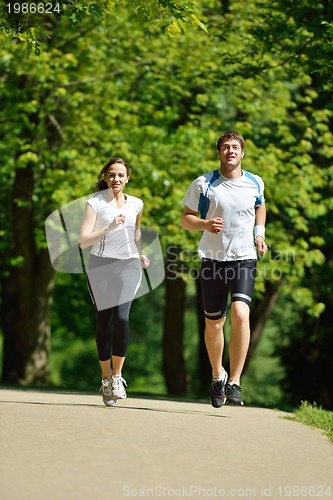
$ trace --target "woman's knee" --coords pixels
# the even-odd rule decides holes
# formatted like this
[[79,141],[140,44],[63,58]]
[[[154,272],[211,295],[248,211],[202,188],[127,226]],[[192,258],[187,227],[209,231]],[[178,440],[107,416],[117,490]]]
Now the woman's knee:
[[129,322],[129,307],[124,307],[118,306],[114,316],[114,321],[115,325],[123,326],[123,327],[127,325]]

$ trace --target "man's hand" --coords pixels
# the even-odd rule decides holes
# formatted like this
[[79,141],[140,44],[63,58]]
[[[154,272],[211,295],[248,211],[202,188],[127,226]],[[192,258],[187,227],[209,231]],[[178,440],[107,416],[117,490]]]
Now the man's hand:
[[208,221],[208,228],[207,226],[206,230],[214,234],[216,234],[220,233],[224,225],[224,221],[223,219],[219,217],[216,217]]
[[255,238],[255,242],[259,256],[263,256],[266,252],[268,248],[263,237],[262,236],[258,236]]

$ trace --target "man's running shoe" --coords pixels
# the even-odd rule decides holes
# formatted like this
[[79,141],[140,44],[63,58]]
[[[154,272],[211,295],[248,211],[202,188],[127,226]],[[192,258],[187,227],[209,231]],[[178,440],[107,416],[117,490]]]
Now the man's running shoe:
[[127,397],[126,391],[125,388],[127,385],[126,381],[119,375],[116,375],[112,376],[112,388],[113,398],[118,399],[123,399]]
[[234,383],[232,384],[228,383],[226,387],[226,391],[227,399],[226,403],[230,405],[238,405],[242,406],[244,405],[244,401],[242,399],[240,395],[240,393],[242,390],[240,386]]
[[224,374],[224,378],[220,381],[213,381],[212,384],[210,396],[210,401],[213,407],[218,408],[222,407],[225,403],[226,397],[226,383],[228,379],[228,375],[225,371]]
[[106,378],[102,380],[102,383],[100,391],[102,392],[102,397],[103,401],[106,406],[113,406],[117,403],[113,396],[113,392],[111,386],[111,380],[107,378]]

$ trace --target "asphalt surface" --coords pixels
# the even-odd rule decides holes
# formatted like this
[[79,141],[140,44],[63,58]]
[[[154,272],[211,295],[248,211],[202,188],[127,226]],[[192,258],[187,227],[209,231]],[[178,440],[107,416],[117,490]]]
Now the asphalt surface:
[[0,389],[0,417],[1,439],[0,471],[1,477],[0,500],[121,500],[127,498],[272,498],[333,499],[333,446],[320,431],[283,418],[285,413],[262,408],[225,406],[216,410],[207,403],[192,403],[166,399],[129,397],[112,408],[104,407],[100,395],[22,390]]

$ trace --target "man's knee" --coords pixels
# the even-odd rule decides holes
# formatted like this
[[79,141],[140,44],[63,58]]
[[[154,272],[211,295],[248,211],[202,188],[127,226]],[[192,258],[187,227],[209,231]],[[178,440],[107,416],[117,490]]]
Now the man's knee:
[[223,328],[225,321],[226,317],[224,316],[221,318],[216,320],[212,320],[207,318],[205,318],[205,323],[206,333],[211,334],[215,334],[220,333],[220,332]]
[[232,321],[235,322],[235,321],[239,323],[247,323],[249,322],[250,310],[249,305],[245,302],[240,301],[236,301],[231,303],[231,313]]

